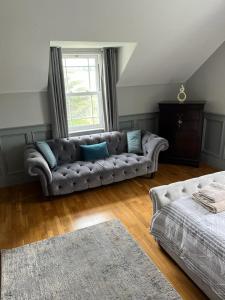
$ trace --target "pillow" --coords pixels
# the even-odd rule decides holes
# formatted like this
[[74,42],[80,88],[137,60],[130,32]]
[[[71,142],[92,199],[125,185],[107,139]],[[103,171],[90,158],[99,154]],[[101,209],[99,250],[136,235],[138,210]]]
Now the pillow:
[[55,156],[52,151],[48,144],[44,141],[38,141],[37,143],[36,141],[36,146],[38,149],[42,154],[46,160],[50,168],[53,169],[55,166],[56,168],[57,162]]
[[85,161],[90,161],[99,159],[103,159],[110,156],[108,150],[106,141],[101,143],[89,145],[80,145],[81,150],[83,159]]
[[141,130],[135,130],[127,132],[127,139],[128,149],[128,153],[133,153],[138,154],[142,153],[141,140]]

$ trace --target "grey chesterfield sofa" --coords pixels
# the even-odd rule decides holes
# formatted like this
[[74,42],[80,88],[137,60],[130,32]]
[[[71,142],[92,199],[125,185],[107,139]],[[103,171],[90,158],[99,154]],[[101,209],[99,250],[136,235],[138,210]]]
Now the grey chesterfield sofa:
[[[64,139],[51,140],[47,141],[57,160],[57,167],[51,170],[42,154],[37,150],[34,144],[27,145],[25,149],[25,167],[30,176],[39,176],[44,195],[61,195],[109,184],[138,176],[149,175],[157,171],[158,165],[158,160],[159,152],[168,148],[168,143],[165,139],[161,138],[154,134],[148,132],[142,133],[142,146],[143,154],[139,155],[131,153],[127,153],[127,138],[125,132],[108,132],[104,133]],[[106,159],[94,161],[81,161],[81,154],[80,145],[100,143],[106,141],[110,156]]]

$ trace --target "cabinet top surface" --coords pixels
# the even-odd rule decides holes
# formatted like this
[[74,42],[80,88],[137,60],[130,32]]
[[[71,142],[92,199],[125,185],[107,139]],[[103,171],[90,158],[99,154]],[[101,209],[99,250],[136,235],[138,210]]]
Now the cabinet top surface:
[[169,101],[162,101],[157,104],[171,104],[175,105],[173,104],[182,105],[180,106],[185,105],[189,105],[187,104],[196,105],[194,104],[198,105],[200,104],[201,105],[205,105],[206,103],[206,101],[188,101],[188,100],[182,103],[181,103],[177,100],[173,100]]

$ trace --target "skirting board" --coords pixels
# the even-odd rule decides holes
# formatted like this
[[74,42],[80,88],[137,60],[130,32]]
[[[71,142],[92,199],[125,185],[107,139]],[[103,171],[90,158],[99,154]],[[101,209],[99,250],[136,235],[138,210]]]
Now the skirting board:
[[[51,132],[51,125],[47,124],[48,125],[38,125],[14,128],[0,129],[0,187],[22,183],[33,180],[25,174],[23,158],[24,146],[29,143],[40,140],[50,139],[52,135]],[[225,116],[221,115],[206,113],[205,115],[203,135],[202,146],[202,161],[203,161],[210,165],[221,169],[225,169]],[[119,121],[121,131],[122,130],[140,129],[149,131],[154,133],[158,133],[158,113],[147,113],[143,114],[120,116]]]

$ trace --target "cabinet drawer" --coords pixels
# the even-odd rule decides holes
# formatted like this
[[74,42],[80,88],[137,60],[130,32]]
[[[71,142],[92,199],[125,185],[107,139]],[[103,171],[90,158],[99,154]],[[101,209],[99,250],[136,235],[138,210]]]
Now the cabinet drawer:
[[196,110],[186,111],[183,109],[178,109],[172,110],[162,109],[160,112],[160,116],[167,118],[168,118],[172,121],[176,119],[178,116],[182,116],[182,118],[189,120],[199,120],[202,116],[202,111]]

